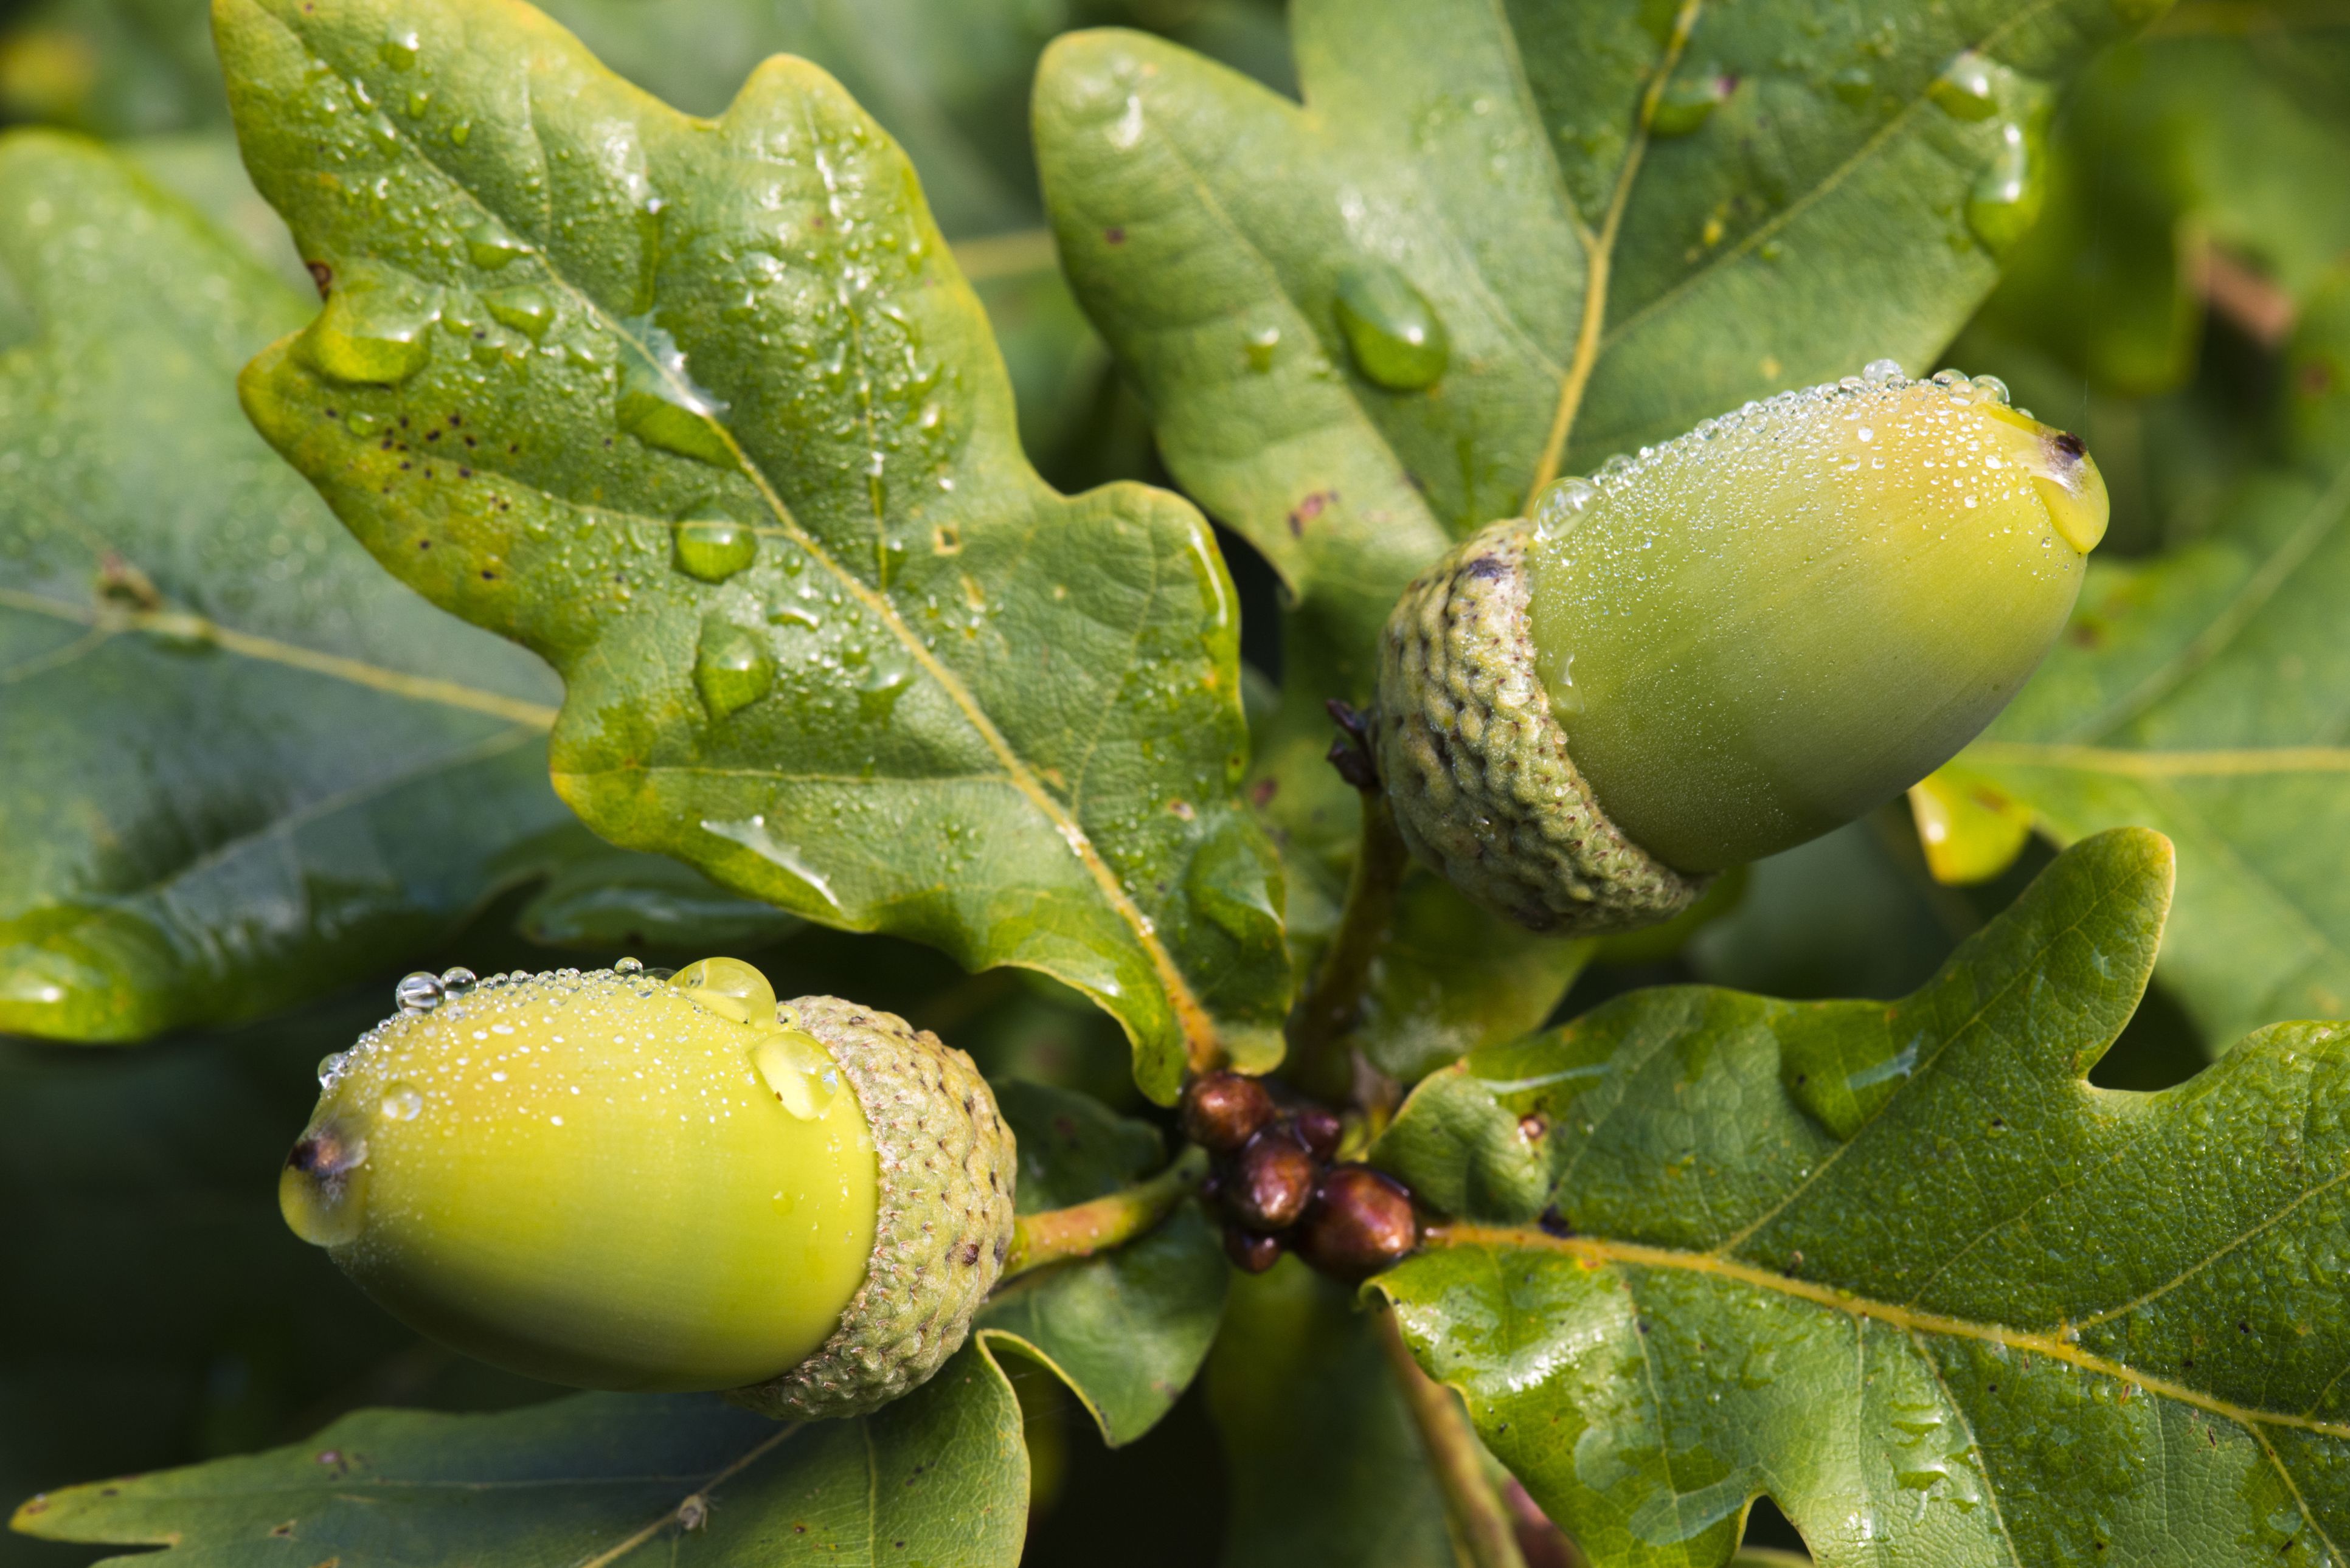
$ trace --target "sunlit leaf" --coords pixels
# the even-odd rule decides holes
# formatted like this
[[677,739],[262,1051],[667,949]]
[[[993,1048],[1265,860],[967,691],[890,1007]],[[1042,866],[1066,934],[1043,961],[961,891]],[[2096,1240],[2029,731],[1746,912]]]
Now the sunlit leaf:
[[1598,1564],[1717,1564],[1731,1557],[1750,1500],[1770,1494],[1823,1563],[2340,1563],[2350,1532],[2350,1435],[2338,1374],[2350,1347],[2350,1204],[2340,1189],[2350,1147],[2350,1038],[2332,1023],[2276,1024],[2178,1088],[2149,1094],[2093,1089],[2084,1080],[2143,994],[2172,890],[2170,846],[2153,833],[2121,829],[2074,846],[1922,989],[1898,1002],[1792,1003],[1695,987],[1641,992],[1523,1044],[1477,1055],[1421,1086],[1378,1151],[1435,1207],[1463,1216],[1378,1283],[1430,1372],[1462,1389],[1482,1435]]
[[730,886],[820,922],[916,936],[975,968],[1005,961],[1045,970],[1097,999],[1128,1027],[1144,1088],[1170,1099],[1186,1062],[1269,1054],[1285,992],[1276,863],[1231,795],[1243,763],[1232,589],[1203,519],[1175,497],[1128,483],[1064,499],[1039,481],[1019,452],[1001,358],[898,150],[821,70],[785,57],[761,66],[720,120],[689,119],[623,84],[535,10],[441,0],[222,0],[218,29],[248,165],[333,287],[319,320],[255,361],[243,383],[254,419],[383,562],[443,606],[542,652],[567,682],[552,757],[557,790],[607,839],[684,858]]

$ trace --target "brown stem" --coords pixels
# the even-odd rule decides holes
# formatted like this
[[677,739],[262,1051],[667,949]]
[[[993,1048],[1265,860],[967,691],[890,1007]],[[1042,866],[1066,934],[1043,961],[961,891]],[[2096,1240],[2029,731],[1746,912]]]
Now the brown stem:
[[1048,1264],[1080,1258],[1128,1242],[1154,1229],[1201,1187],[1208,1169],[1207,1153],[1195,1146],[1188,1147],[1163,1171],[1137,1184],[1073,1206],[1019,1216],[998,1283]]
[[1378,1334],[1409,1413],[1422,1441],[1449,1516],[1470,1568],[1526,1568],[1511,1513],[1486,1475],[1484,1452],[1453,1392],[1423,1374],[1402,1338],[1392,1309],[1378,1312]]
[[1293,1076],[1301,1086],[1327,1099],[1343,1099],[1351,1088],[1351,1072],[1343,1045],[1359,1019],[1360,1005],[1373,961],[1390,928],[1409,856],[1384,792],[1373,788],[1363,793],[1361,838],[1339,923],[1311,984],[1293,1010],[1289,1030]]

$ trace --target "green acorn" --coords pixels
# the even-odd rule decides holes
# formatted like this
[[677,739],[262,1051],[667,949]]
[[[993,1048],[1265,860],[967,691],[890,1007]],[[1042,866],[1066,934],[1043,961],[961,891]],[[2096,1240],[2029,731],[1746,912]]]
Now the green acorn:
[[1567,934],[1627,929],[1668,918],[1694,900],[1712,871],[1784,849],[1853,819],[1921,779],[1976,735],[2035,668],[2065,621],[2108,514],[2105,484],[2077,440],[2009,407],[2001,384],[1945,372],[1921,382],[1878,360],[1862,376],[1762,400],[1542,493],[1530,518],[1500,523],[1466,542],[1404,593],[1383,634],[1375,751],[1400,832],[1414,853],[1471,896],[1533,928]]
[[918,1386],[960,1345],[998,1272],[1013,1233],[1015,1147],[987,1086],[967,1057],[890,1014],[821,995],[778,1005],[764,975],[739,960],[707,959],[669,979],[626,960],[614,970],[474,978],[463,970],[401,981],[401,1012],[321,1065],[322,1096],[280,1179],[286,1219],[397,1317],[453,1348],[530,1376],[573,1386],[634,1390],[727,1389],[735,1401],[782,1417],[858,1414]]

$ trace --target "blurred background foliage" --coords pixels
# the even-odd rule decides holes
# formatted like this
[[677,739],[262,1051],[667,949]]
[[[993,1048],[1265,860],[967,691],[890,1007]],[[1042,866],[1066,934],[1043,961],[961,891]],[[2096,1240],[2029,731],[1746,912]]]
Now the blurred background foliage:
[[[309,1066],[388,1010],[393,975],[256,1026],[117,1052],[0,1040],[0,1220],[14,1259],[0,1303],[0,1494],[286,1442],[362,1404],[495,1408],[550,1391],[456,1358],[407,1334],[282,1228],[270,1197],[281,1152],[310,1104]],[[2350,252],[2350,11],[2334,0],[2189,0],[2089,70],[2045,130],[2054,169],[2044,217],[1947,361],[2007,379],[2018,402],[2085,436],[2113,489],[2112,551],[2145,555],[2196,539],[2279,445],[2289,378],[2338,374],[2328,360],[2287,364],[2281,347],[2305,311],[2340,309]],[[1064,28],[1107,24],[1148,27],[1293,91],[1282,10],[1273,0],[540,0],[619,70],[681,108],[714,113],[757,60],[776,50],[807,55],[837,74],[906,147],[999,332],[1032,456],[1065,489],[1134,475],[1163,483],[1145,418],[1063,285],[1043,223],[1027,138],[1026,94],[1038,51]],[[1375,1558],[1405,1563],[1440,1551],[1412,1454],[1390,1407],[1354,1408],[1374,1379],[1347,1378],[1346,1306],[1287,1269],[1242,1292],[1209,1375],[1148,1438],[1113,1454],[1049,1377],[1016,1373],[1036,1467],[1030,1562],[1087,1563],[1113,1537],[1126,1563],[1274,1561],[1316,1514],[1262,1506],[1282,1484],[1384,1503]],[[963,975],[927,949],[805,928],[645,858],[586,851],[489,908],[432,963],[489,971],[740,951],[775,975],[779,992],[847,992],[948,1034],[989,1071],[1077,1087],[1139,1115],[1117,1029],[1072,993],[1028,974]],[[2038,849],[1993,883],[1951,889],[1931,880],[1904,806],[1752,867],[1691,921],[1601,946],[1562,1013],[1637,985],[1696,980],[1794,997],[1897,994],[1913,986],[2046,863]],[[238,165],[201,0],[0,0],[0,122],[61,125],[113,141],[296,284],[307,283],[286,235]],[[2158,992],[2096,1075],[2113,1086],[2154,1087],[2191,1073],[2210,1046]],[[1276,674],[1271,574],[1229,534],[1223,541],[1250,613],[1249,659]],[[89,1552],[0,1535],[0,1568],[87,1561]],[[1327,1449],[1343,1429],[1356,1444],[1347,1473],[1332,1474]]]

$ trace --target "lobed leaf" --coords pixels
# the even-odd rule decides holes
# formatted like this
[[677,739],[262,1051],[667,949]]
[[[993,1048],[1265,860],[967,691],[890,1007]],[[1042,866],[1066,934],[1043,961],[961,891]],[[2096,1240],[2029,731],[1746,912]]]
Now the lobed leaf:
[[[1295,882],[1312,883],[1301,920],[1343,888],[1354,836],[1354,802],[1304,776],[1330,738],[1323,700],[1370,696],[1373,638],[1405,583],[1458,536],[1521,510],[1537,484],[1778,389],[1844,376],[1883,355],[1922,369],[1993,284],[1996,258],[2037,202],[2039,120],[2056,86],[2123,21],[2107,0],[2043,0],[1824,14],[1794,5],[1511,5],[1303,0],[1291,12],[1302,104],[1161,41],[1126,32],[1071,35],[1045,52],[1035,105],[1039,165],[1066,265],[1081,299],[1151,408],[1161,454],[1188,492],[1263,553],[1294,592],[1284,693],[1255,780]],[[1477,967],[1433,975],[1407,933],[1389,946],[1392,994],[1376,998],[1373,1048],[1409,1072],[1460,1044],[1496,1043],[1547,1014],[1583,961],[1574,948],[1536,948],[1444,890],[1415,895]],[[1341,317],[1340,293],[1383,277],[1392,298],[1421,300],[1450,345],[1440,375],[1399,375],[1368,363]],[[1968,50],[1990,62],[1986,94],[1966,101],[1936,82]],[[2005,176],[2016,177],[2012,202],[1969,204]]]
[[1021,457],[1003,364],[900,152],[827,76],[789,57],[768,61],[717,121],[682,117],[611,77],[567,34],[519,3],[220,0],[217,28],[248,165],[333,286],[320,318],[247,369],[244,394],[255,421],[385,564],[440,603],[545,655],[567,681],[551,750],[557,789],[601,836],[674,855],[742,890],[826,924],[917,937],[973,967],[1013,962],[1051,972],[1109,1009],[1128,1029],[1145,1090],[1171,1100],[1187,1061],[1269,1059],[1285,995],[1277,864],[1230,795],[1243,765],[1232,588],[1203,520],[1175,497],[1128,483],[1062,498]]
[[245,356],[301,321],[301,301],[244,251],[114,155],[57,132],[17,131],[0,140],[0,1031],[71,1040],[121,1041],[247,1018],[329,991],[432,941],[520,868],[500,862],[513,844],[569,820],[542,778],[554,681],[536,659],[454,621],[385,576],[249,430],[228,389]]
[[[976,1318],[974,1332],[994,1349],[1008,1348],[1038,1362],[1066,1383],[1112,1447],[1130,1442],[1156,1425],[1190,1385],[1215,1338],[1230,1275],[1216,1232],[1197,1206],[1187,1202],[1151,1232],[1109,1251],[1039,1270],[1000,1287]],[[1017,1208],[1024,1213],[1080,1203],[1141,1179],[1165,1162],[1161,1138],[1148,1124],[1116,1116],[1089,1096],[1016,1079],[995,1085],[999,1104],[1019,1143]]]
[[[1167,462],[1186,487],[1274,563],[1341,656],[1367,669],[1370,636],[1407,578],[1453,537],[1520,509],[1538,476],[1578,469],[1770,390],[1846,375],[1880,355],[1918,365],[1948,339],[1995,278],[1994,252],[2028,213],[2034,123],[2054,87],[2121,21],[2106,0],[2043,0],[1817,14],[1788,5],[1531,5],[1308,0],[1292,10],[1302,105],[1161,42],[1123,32],[1073,36],[1046,52],[1035,108],[1040,169],[1067,268],[1082,299],[1151,405]],[[1451,342],[1440,378],[1367,374],[1335,305],[1348,268],[1378,269],[1423,298]],[[1990,61],[1991,88],[1950,112],[1937,106],[1937,78],[1969,49]],[[2023,186],[2016,203],[1965,217],[1989,167],[2006,155]]]
[[110,1562],[308,1565],[333,1559],[347,1568],[375,1568],[457,1558],[484,1568],[546,1563],[929,1563],[972,1568],[1017,1563],[1025,1523],[1028,1471],[1016,1401],[1002,1374],[979,1348],[966,1348],[920,1390],[874,1414],[850,1420],[783,1426],[705,1396],[580,1395],[493,1417],[369,1410],[333,1424],[309,1441],[273,1451],[47,1494],[17,1509],[14,1528],[47,1539],[167,1548]]
[[1952,876],[2012,858],[2031,825],[2064,844],[2122,823],[2159,828],[2178,845],[2179,895],[2162,962],[2161,976],[2216,1047],[2270,1018],[2350,1012],[2350,905],[2340,873],[2350,832],[2350,754],[2338,742],[2350,720],[2350,644],[2343,635],[2341,585],[2350,580],[2350,290],[2319,296],[2296,348],[2293,464],[2260,472],[2236,493],[2221,527],[2210,537],[2149,560],[2094,561],[2066,635],[2013,704],[1951,765],[1919,790],[1930,848]]
[[1791,1003],[1693,987],[1639,992],[1523,1044],[1478,1055],[1423,1085],[1378,1152],[1437,1207],[1463,1216],[1379,1282],[1424,1366],[1462,1390],[1484,1438],[1598,1563],[1719,1564],[1732,1553],[1750,1500],[1768,1492],[1824,1563],[2340,1563],[2350,1534],[2350,1436],[2340,1384],[2350,1345],[2342,1281],[2350,1228],[2341,1174],[2350,1156],[2350,1043],[2334,1024],[2276,1024],[2178,1088],[2149,1094],[2093,1089],[2085,1079],[2143,994],[2170,898],[2171,849],[2157,834],[2117,829],[2074,846],[1920,991],[1897,1002]]

